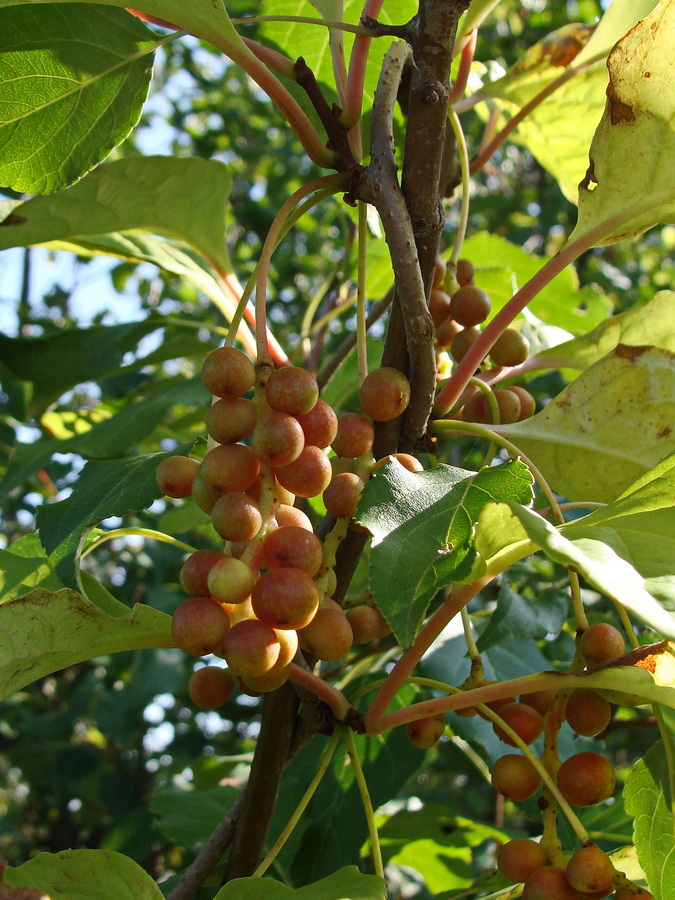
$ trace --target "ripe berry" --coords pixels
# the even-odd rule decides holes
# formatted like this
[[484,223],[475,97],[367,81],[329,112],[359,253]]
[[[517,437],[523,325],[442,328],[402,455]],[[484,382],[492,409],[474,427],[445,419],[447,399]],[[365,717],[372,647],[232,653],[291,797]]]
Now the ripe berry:
[[[498,714],[509,727],[528,745],[534,742],[541,734],[543,730],[543,718],[534,708],[525,703],[519,702],[514,702],[501,706],[498,710]],[[493,728],[498,737],[511,746],[516,746],[515,741],[495,722]]]
[[614,868],[607,854],[594,844],[582,848],[574,853],[567,864],[566,875],[568,882],[575,890],[600,896],[609,893],[614,875]]
[[597,735],[604,731],[611,719],[611,707],[608,701],[596,692],[589,689],[578,689],[573,691],[567,701],[565,709],[566,717],[569,725],[577,734],[589,737]]
[[296,416],[305,436],[305,445],[326,448],[331,444],[337,434],[338,418],[332,407],[323,400],[318,400],[313,408],[305,415]]
[[336,436],[332,443],[332,448],[339,457],[357,458],[369,451],[372,446],[374,438],[374,430],[372,422],[363,415],[356,413],[346,413],[338,419],[338,428]]
[[279,658],[280,652],[280,644],[275,631],[272,627],[256,619],[249,618],[234,624],[227,635],[223,643],[222,653],[229,667],[239,675],[246,677],[255,677],[269,671],[275,664]]
[[156,482],[159,489],[164,495],[173,498],[184,498],[190,496],[194,479],[200,467],[199,461],[186,456],[173,456],[165,459],[158,465],[156,473]]
[[253,364],[243,352],[237,349],[229,347],[220,347],[209,353],[204,361],[201,372],[202,380],[208,391],[218,397],[238,397],[250,390],[255,381],[255,369]]
[[295,507],[282,503],[276,509],[275,518],[280,528],[286,525],[296,525],[311,532],[313,528],[311,521],[307,515],[301,510]]
[[453,319],[461,325],[465,327],[477,326],[486,320],[491,310],[491,302],[487,293],[473,285],[467,285],[458,289],[451,297],[450,312]]
[[236,443],[220,445],[209,451],[204,458],[199,473],[199,478],[219,494],[223,494],[234,491],[244,492],[252,486],[258,477],[260,465],[253,450],[245,445]]
[[195,596],[184,600],[177,608],[172,619],[172,637],[177,646],[185,653],[196,656],[202,656],[219,650],[230,628],[230,621],[227,613],[218,601],[208,596]]
[[490,357],[495,366],[499,366],[508,367],[520,365],[526,361],[529,355],[530,349],[529,341],[518,331],[511,328],[507,328],[494,343],[490,351]]
[[334,476],[323,494],[323,500],[328,512],[338,518],[352,518],[355,514],[359,499],[364,487],[364,483],[360,477],[350,472],[345,472]]
[[186,560],[180,572],[179,578],[182,589],[189,595],[202,596],[208,596],[210,592],[208,588],[208,574],[215,563],[228,557],[225,553],[213,548],[194,551]]
[[558,787],[565,798],[573,805],[583,807],[591,806],[602,802],[611,796],[614,790],[616,779],[613,766],[606,758],[594,752],[586,751],[574,755],[562,763],[557,775],[557,781]]
[[275,468],[288,465],[298,458],[304,446],[304,436],[301,426],[295,418],[285,413],[275,411],[261,415],[252,435],[252,446],[255,453],[260,462]]
[[323,561],[323,546],[320,540],[314,533],[296,525],[288,525],[279,527],[268,533],[263,542],[263,550],[266,563],[269,568],[295,568],[300,569],[312,578],[317,573]]
[[338,660],[345,656],[351,648],[353,641],[353,635],[351,627],[345,614],[339,607],[323,606],[316,613],[311,622],[300,631],[299,636],[303,648],[320,660],[328,662]]
[[315,583],[307,574],[299,569],[286,567],[272,569],[264,573],[257,581],[252,593],[252,604],[255,615],[263,622],[276,629],[302,629],[311,622],[318,608],[319,596]]
[[188,682],[188,693],[193,703],[202,709],[208,710],[217,708],[228,702],[232,695],[234,687],[234,681],[231,675],[221,667],[215,666],[204,666],[192,674]]
[[214,441],[221,443],[231,443],[243,440],[252,434],[257,420],[257,409],[252,400],[239,397],[226,397],[218,400],[210,406],[206,414],[205,421],[207,431]]
[[300,497],[314,497],[322,493],[331,481],[332,469],[329,461],[324,451],[315,446],[305,446],[299,456],[291,463],[275,470],[276,479],[281,486]]
[[359,393],[361,405],[365,413],[375,421],[390,421],[396,418],[405,411],[410,401],[411,391],[410,384],[405,374],[396,369],[389,367],[381,367],[369,373],[362,382]]
[[225,540],[237,542],[247,542],[257,535],[262,525],[262,516],[258,504],[245,493],[237,492],[230,492],[219,498],[214,505],[211,512],[212,525],[217,533]]
[[292,366],[287,366],[275,370],[270,376],[265,385],[265,397],[269,405],[273,410],[295,416],[306,414],[313,408],[319,397],[319,388],[313,375],[303,368]]
[[508,754],[499,758],[493,766],[491,778],[492,784],[495,789],[509,799],[516,802],[527,800],[536,793],[541,785],[541,777],[530,761],[524,756],[517,754]]
[[374,472],[381,467],[395,458],[403,467],[412,472],[419,472],[423,471],[423,465],[413,456],[406,453],[394,453],[380,459],[374,464],[372,472]]
[[625,645],[623,637],[620,631],[610,624],[602,622],[598,622],[589,626],[582,635],[580,641],[580,649],[588,663],[601,663],[610,661],[621,656],[625,653]]
[[508,880],[514,883],[523,883],[534,871],[548,864],[548,858],[541,844],[529,839],[513,839],[501,846],[497,854],[497,867],[499,872]]
[[406,724],[406,734],[411,743],[415,746],[421,749],[428,749],[438,742],[445,729],[445,718],[443,714],[428,716]]
[[191,494],[192,498],[199,509],[210,515],[212,508],[216,501],[221,495],[221,493],[208,484],[201,476],[198,472],[193,481]]
[[551,866],[544,866],[539,868],[528,877],[524,884],[522,896],[523,900],[579,900],[579,892],[572,888],[568,883],[565,872],[562,868]]

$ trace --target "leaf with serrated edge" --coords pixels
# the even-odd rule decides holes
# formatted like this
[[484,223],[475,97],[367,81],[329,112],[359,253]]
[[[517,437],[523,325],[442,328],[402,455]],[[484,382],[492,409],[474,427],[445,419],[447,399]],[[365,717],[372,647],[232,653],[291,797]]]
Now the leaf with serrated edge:
[[624,800],[627,811],[634,817],[634,836],[639,859],[648,879],[650,891],[661,900],[674,897],[675,873],[675,846],[671,791],[672,777],[669,767],[672,758],[660,742],[649,749],[643,759],[638,760],[628,778],[624,791]]
[[282,897],[288,900],[385,900],[387,895],[385,881],[378,876],[362,874],[355,866],[347,866],[318,881],[295,890],[270,879],[250,878],[235,879],[223,887],[215,896],[213,900],[258,900],[264,898]]
[[100,521],[111,516],[121,516],[147,507],[162,495],[155,482],[156,468],[162,460],[172,455],[183,454],[193,445],[188,445],[166,452],[113,460],[87,462],[71,494],[68,499],[41,506],[38,512],[37,522],[41,540],[61,580],[68,586],[77,587],[75,558],[87,530]]
[[577,225],[569,240],[573,241],[604,221],[620,214],[621,220],[612,227],[599,243],[609,244],[637,235],[656,224],[675,222],[675,171],[670,161],[675,153],[675,90],[672,77],[672,60],[675,53],[675,0],[661,0],[657,7],[618,42],[608,57],[609,82],[605,111],[591,144],[589,169],[579,187],[579,217]]
[[0,184],[25,192],[46,194],[72,184],[105,158],[129,133],[138,120],[149,89],[154,49],[159,43],[151,31],[123,11],[100,6],[34,7],[24,3],[20,9],[0,9],[0,53],[3,59],[0,80],[3,101],[0,122]]
[[513,513],[520,521],[529,538],[551,559],[561,564],[574,567],[592,587],[625,607],[647,625],[666,638],[675,638],[675,621],[645,589],[644,580],[636,570],[610,547],[598,540],[586,539],[570,540],[538,514],[517,504],[506,501]]
[[494,426],[494,430],[506,437],[533,460],[553,489],[570,500],[610,502],[651,467],[675,450],[675,354],[658,348],[619,345],[613,352],[586,370],[539,413],[529,419],[514,424]]
[[196,158],[160,157],[130,157],[103,165],[76,184],[53,196],[34,198],[12,209],[12,215],[21,222],[0,229],[0,249],[131,230],[143,231],[181,240],[189,244],[226,273],[232,270],[225,243],[225,213],[231,182],[227,168],[220,162]]
[[0,605],[0,697],[4,699],[19,689],[48,674],[97,656],[136,649],[167,647],[175,646],[171,634],[171,616],[142,604],[137,604],[124,615],[111,616],[77,592],[67,588],[55,593],[39,589]]
[[531,497],[531,474],[521,461],[511,461],[501,466],[484,468],[478,473],[442,465],[431,471],[411,473],[395,460],[381,468],[364,490],[355,518],[373,534],[370,562],[371,589],[380,608],[402,646],[409,646],[422,622],[429,602],[440,587],[469,574],[459,567],[466,561],[470,564],[474,526],[484,505],[491,500],[504,497],[527,503]]

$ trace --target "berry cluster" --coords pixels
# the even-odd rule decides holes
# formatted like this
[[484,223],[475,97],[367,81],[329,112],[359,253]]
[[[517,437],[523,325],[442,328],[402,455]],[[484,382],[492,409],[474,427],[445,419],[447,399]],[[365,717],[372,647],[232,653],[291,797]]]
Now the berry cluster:
[[[407,377],[393,368],[377,368],[364,379],[360,391],[361,412],[339,416],[320,398],[318,385],[311,373],[299,367],[257,368],[242,351],[225,346],[208,354],[202,368],[202,380],[215,399],[205,419],[212,446],[201,460],[177,456],[166,458],[157,469],[157,483],[164,494],[176,498],[191,497],[210,516],[213,527],[225,543],[224,549],[202,549],[190,554],[180,573],[181,586],[188,595],[173,614],[172,631],[176,645],[191,656],[217,655],[225,660],[229,669],[208,665],[196,670],[188,686],[192,700],[203,708],[215,709],[230,698],[236,678],[241,688],[256,694],[276,689],[287,679],[290,665],[299,648],[324,662],[341,659],[355,643],[366,643],[389,634],[387,623],[374,605],[362,604],[345,611],[331,598],[336,588],[335,549],[353,517],[365,480],[385,460],[373,461],[374,421],[390,421],[405,411],[411,395]],[[315,535],[308,515],[295,505],[296,499],[320,496],[338,524],[323,542]],[[415,457],[398,455],[409,468],[422,469]],[[329,446],[336,456],[329,460]]]
[[[598,753],[588,751],[578,752],[560,763],[555,751],[557,731],[565,719],[576,733],[583,736],[596,736],[606,729],[611,717],[611,707],[607,700],[593,690],[578,689],[567,694],[545,691],[529,694],[519,702],[500,701],[504,705],[490,704],[498,715],[527,746],[545,732],[547,745],[540,762],[565,800],[574,807],[589,807],[604,802],[612,795],[616,782],[615,772],[610,762]],[[542,843],[527,839],[510,840],[499,849],[497,860],[498,871],[509,881],[523,884],[523,900],[578,900],[607,897],[613,892],[616,900],[625,900],[629,897],[652,900],[652,894],[630,883],[622,873],[616,871],[608,855],[594,844],[585,845],[568,857],[562,851],[558,842],[545,833]],[[491,779],[496,790],[512,801],[522,801],[532,798],[542,786],[542,776],[536,766],[522,753],[508,753],[494,763]],[[587,665],[593,666],[614,660],[625,653],[623,637],[617,629],[607,623],[597,623],[588,627],[579,639],[579,651]],[[494,730],[507,744],[516,744],[498,724]],[[546,797],[543,802],[546,807],[552,798]]]
[[[454,271],[449,270],[444,260],[439,257],[434,276],[434,283],[429,300],[429,310],[435,326],[435,340],[439,352],[448,350],[454,362],[460,362],[481,333],[480,327],[489,317],[492,306],[489,295],[474,284],[474,266],[468,259],[459,259]],[[492,367],[507,368],[518,366],[527,360],[530,350],[528,339],[516,328],[506,328],[491,348],[488,358]],[[515,385],[494,389],[494,396],[499,412],[499,422],[507,424],[528,418],[535,413],[535,400],[525,388]],[[490,424],[494,419],[488,399],[481,391],[474,391],[465,402],[461,414],[463,421]]]

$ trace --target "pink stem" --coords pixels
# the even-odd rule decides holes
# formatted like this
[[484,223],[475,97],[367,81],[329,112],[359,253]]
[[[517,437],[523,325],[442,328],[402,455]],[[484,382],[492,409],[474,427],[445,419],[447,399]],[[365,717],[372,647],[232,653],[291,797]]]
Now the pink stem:
[[[356,125],[361,115],[366,67],[371,43],[373,38],[368,35],[359,34],[355,36],[350,59],[348,72],[345,105],[341,117],[341,123],[349,129]],[[380,13],[384,0],[366,0],[363,11],[362,17],[376,18]]]
[[334,687],[311,672],[292,662],[289,669],[289,680],[311,692],[326,703],[339,721],[345,721],[352,708],[345,696]]
[[451,106],[464,95],[475,51],[477,39],[477,31],[472,31],[462,47],[460,60],[456,78],[449,94],[448,102]]

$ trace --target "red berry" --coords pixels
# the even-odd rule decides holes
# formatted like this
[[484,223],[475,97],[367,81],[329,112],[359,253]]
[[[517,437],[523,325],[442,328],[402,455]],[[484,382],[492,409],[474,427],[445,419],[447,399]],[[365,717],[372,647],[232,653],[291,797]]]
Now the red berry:
[[270,376],[265,385],[265,397],[269,405],[273,410],[295,416],[303,415],[307,413],[313,408],[319,397],[319,388],[313,375],[303,368],[292,366],[287,366],[275,370]]
[[359,393],[362,407],[365,413],[375,421],[389,421],[395,419],[405,411],[410,400],[411,392],[410,384],[405,374],[396,369],[389,367],[381,367],[370,372],[362,382]]
[[302,629],[311,622],[318,608],[319,596],[317,588],[313,580],[300,569],[287,567],[272,569],[262,575],[257,581],[252,593],[252,604],[254,612],[258,619],[274,628],[281,629]]
[[202,709],[215,709],[226,703],[232,695],[234,687],[234,681],[231,675],[224,669],[216,666],[204,666],[192,674],[188,682],[188,691],[190,698],[194,704]]
[[568,862],[566,872],[566,876],[569,883],[575,890],[600,896],[606,895],[610,890],[615,872],[608,855],[598,847],[593,844],[582,848],[574,853]]
[[576,806],[587,807],[600,803],[609,798],[613,793],[616,781],[614,769],[611,763],[604,757],[594,752],[586,751],[574,755],[563,762],[560,767],[557,776],[558,787],[565,798],[570,803]]
[[200,467],[199,461],[186,456],[173,456],[165,459],[158,465],[156,475],[156,482],[160,491],[167,496],[173,498],[184,498],[190,496],[194,479]]
[[445,728],[445,718],[443,714],[428,716],[406,724],[406,734],[411,743],[415,746],[421,749],[428,749],[436,744],[444,732]]
[[580,649],[588,663],[601,663],[610,661],[621,656],[625,653],[625,644],[621,632],[609,623],[598,622],[589,626],[582,635],[580,641]]
[[509,799],[518,802],[529,799],[538,791],[542,781],[541,777],[530,761],[524,756],[517,754],[508,754],[499,758],[493,766],[491,778],[492,784],[495,789]]
[[508,880],[514,883],[523,883],[534,871],[548,864],[548,858],[541,844],[529,839],[513,839],[501,846],[497,854],[497,867],[499,872]]
[[229,347],[220,347],[210,352],[204,361],[201,373],[203,382],[209,392],[220,397],[238,397],[249,391],[255,381],[255,368],[253,364],[243,352],[237,349]]

